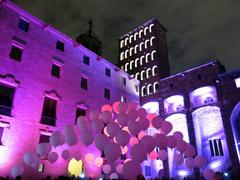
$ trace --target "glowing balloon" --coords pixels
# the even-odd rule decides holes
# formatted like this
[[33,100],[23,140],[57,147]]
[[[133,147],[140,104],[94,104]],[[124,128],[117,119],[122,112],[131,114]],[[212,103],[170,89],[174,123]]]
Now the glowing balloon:
[[127,117],[126,113],[119,113],[116,118],[117,118],[118,123],[123,127],[127,125],[128,123]]
[[76,176],[76,177],[80,175],[78,174],[82,174],[83,168],[83,164],[82,160],[77,161],[75,158],[72,158],[69,163],[68,166],[68,172],[72,175]]
[[49,140],[50,144],[54,147],[58,147],[56,146],[60,145],[64,144],[65,140],[63,135],[61,131],[54,131],[50,137]]
[[198,155],[194,158],[195,164],[196,166],[200,168],[203,168],[205,165],[207,161],[206,160],[203,156]]
[[66,160],[70,157],[70,153],[68,149],[66,149],[62,151],[61,155],[64,160]]
[[15,179],[17,176],[21,176],[23,174],[24,170],[24,169],[22,165],[16,165],[12,167],[11,172],[12,175]]
[[101,167],[103,164],[103,158],[99,157],[98,156],[95,160],[95,163],[97,167]]
[[161,128],[162,131],[166,134],[170,133],[172,131],[173,127],[171,123],[167,121],[163,121]]
[[47,155],[51,150],[52,148],[50,144],[51,143],[41,143],[37,146],[37,150],[36,148],[38,154],[42,157],[43,156]]
[[74,132],[70,132],[66,134],[65,135],[65,139],[66,143],[70,146],[72,146],[76,144],[77,144],[78,140],[76,133],[73,131]]
[[203,172],[203,176],[208,180],[213,180],[215,175],[214,171],[210,169],[205,169]]
[[94,157],[92,153],[88,153],[87,155],[86,153],[85,160],[87,163],[92,163],[94,159]]
[[141,168],[139,164],[136,162],[131,160],[127,162],[126,162],[123,167],[123,174],[124,178],[134,180],[132,179],[137,179],[137,177],[141,172]]
[[152,121],[152,123],[153,127],[157,129],[161,128],[162,125],[164,121],[163,122],[162,118],[158,117],[154,117]]
[[147,114],[147,112],[144,108],[140,108],[137,110],[137,114],[139,118],[146,118]]
[[152,160],[156,160],[158,156],[157,152],[155,151],[153,151],[149,154],[149,158]]
[[118,164],[116,168],[116,170],[118,174],[122,174],[123,172],[123,164]]
[[86,132],[84,133],[80,136],[80,138],[81,142],[86,146],[88,146],[93,143],[94,138],[91,132]]
[[36,160],[37,156],[38,155],[34,152],[27,152],[26,154],[25,152],[23,159],[26,165],[31,166],[32,163]]
[[152,152],[154,150],[155,146],[155,142],[153,137],[149,135],[144,136],[141,140],[140,143],[143,144],[148,153]]
[[110,111],[103,111],[101,114],[101,118],[103,122],[107,124],[111,122],[112,122],[112,117],[113,119],[112,112]]
[[118,107],[120,103],[119,101],[113,103],[113,108],[114,112],[118,114],[119,112]]
[[133,145],[130,152],[132,159],[133,160],[139,163],[140,163],[146,159],[147,157],[147,151],[144,146],[143,144],[137,144]]
[[121,149],[119,145],[115,143],[108,143],[104,148],[104,153],[106,158],[109,162],[113,162],[119,158],[121,154]]
[[111,170],[111,166],[109,164],[105,164],[104,166],[103,164],[102,170],[103,168],[103,172],[106,174],[109,174]]
[[178,140],[176,148],[179,152],[183,153],[187,148],[187,143],[183,140]]
[[157,146],[161,149],[166,149],[168,144],[168,139],[166,135],[164,134],[155,134],[154,138],[156,146]]
[[128,132],[123,130],[120,130],[116,135],[115,137],[116,141],[119,145],[124,146],[128,144],[129,142],[130,136]]
[[173,134],[174,137],[178,140],[182,140],[183,138],[183,134],[181,132],[177,131],[176,130]]
[[167,160],[168,158],[168,154],[166,150],[160,150],[158,153],[158,158],[163,161]]
[[120,129],[119,125],[115,122],[112,122],[108,124],[107,127],[107,131],[110,136],[113,137],[118,133]]
[[140,118],[138,122],[140,123],[140,126],[141,130],[147,130],[149,127],[150,123],[148,119],[146,118]]
[[195,156],[196,154],[195,146],[194,148],[191,144],[187,144],[187,148],[184,153],[185,156],[190,158],[191,157]]
[[55,152],[50,152],[48,155],[48,159],[51,164],[55,163],[58,159],[58,154]]
[[139,143],[139,142],[138,138],[134,137],[131,137],[129,142],[131,146],[135,146],[134,145]]
[[109,139],[106,135],[102,134],[98,134],[97,136],[96,134],[95,140],[95,144],[96,148],[100,150],[101,151],[103,151],[105,146],[108,144],[109,140]]
[[112,113],[112,106],[108,104],[106,104],[102,106],[101,110],[102,112],[107,111],[111,111]]

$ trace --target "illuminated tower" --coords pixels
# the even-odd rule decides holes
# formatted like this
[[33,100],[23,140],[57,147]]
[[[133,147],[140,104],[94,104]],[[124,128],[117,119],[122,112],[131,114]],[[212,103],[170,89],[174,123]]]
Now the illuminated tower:
[[119,39],[119,59],[118,66],[123,70],[140,81],[140,88],[141,104],[148,102],[159,97],[158,93],[159,89],[158,81],[162,78],[169,76],[170,72],[169,68],[168,53],[166,39],[166,34],[167,30],[155,19],[153,19],[138,27],[132,31],[126,34]]

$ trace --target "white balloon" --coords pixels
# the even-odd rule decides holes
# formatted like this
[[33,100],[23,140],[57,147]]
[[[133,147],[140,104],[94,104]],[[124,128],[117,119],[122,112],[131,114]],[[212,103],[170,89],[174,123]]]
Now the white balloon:
[[115,179],[113,180],[118,179],[118,174],[117,173],[113,173],[110,175],[110,179],[112,180]]
[[58,147],[56,146],[60,145],[64,144],[65,140],[63,135],[61,131],[54,131],[49,140],[50,144],[54,147]]
[[24,170],[23,166],[21,165],[16,165],[12,167],[11,172],[11,173],[14,178],[18,176],[21,176],[23,174]]
[[109,174],[111,170],[111,166],[108,164],[106,164],[102,166],[103,171],[105,174]]
[[50,152],[52,148],[50,144],[51,143],[40,143],[37,147],[37,152],[41,157],[46,155]]
[[26,154],[25,152],[23,159],[25,163],[27,166],[31,166],[32,163],[36,160],[37,156],[37,154],[33,152],[27,152]]

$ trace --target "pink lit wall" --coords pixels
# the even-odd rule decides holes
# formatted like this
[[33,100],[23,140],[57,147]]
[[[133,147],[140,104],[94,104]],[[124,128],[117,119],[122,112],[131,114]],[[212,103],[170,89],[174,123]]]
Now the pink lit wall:
[[[51,132],[58,129],[62,130],[65,124],[74,124],[77,105],[84,105],[90,109],[99,109],[101,105],[116,101],[120,101],[120,96],[125,96],[128,101],[139,101],[138,93],[135,90],[134,85],[138,85],[138,81],[134,79],[130,79],[128,75],[120,70],[103,58],[98,56],[84,47],[76,44],[73,40],[43,22],[32,16],[8,1],[2,1],[0,5],[0,83],[9,85],[15,87],[15,93],[13,102],[12,117],[5,116],[0,114],[0,122],[9,123],[10,128],[4,128],[2,140],[5,146],[0,146],[0,175],[5,176],[10,175],[11,167],[15,164],[23,162],[22,158],[25,152],[30,150],[34,150],[39,142],[39,138],[41,131],[47,131]],[[57,114],[56,127],[41,124],[40,121],[44,99],[47,95],[57,99]],[[66,163],[61,157],[56,164],[52,165],[46,162],[45,171],[44,175],[67,175]],[[26,42],[23,48],[22,60],[19,62],[12,59],[9,56],[12,44],[15,43],[14,36]],[[20,16],[30,22],[29,31],[25,32],[18,28],[18,23]],[[52,63],[59,63],[61,67],[60,79],[51,76],[51,69]],[[82,76],[88,79],[88,90],[86,91],[80,88],[80,80]],[[61,39],[65,44],[65,50],[62,52],[56,49],[56,41]],[[72,149],[73,153],[81,152],[82,153],[86,152],[86,148],[79,144]],[[104,99],[104,88],[110,89],[111,93],[111,100]],[[90,57],[90,65],[83,64],[83,56],[86,55]],[[111,77],[105,76],[105,68],[111,69]],[[127,78],[127,84],[125,87],[122,82],[122,77]],[[30,170],[24,175],[31,174]],[[91,150],[96,153],[94,149]]]

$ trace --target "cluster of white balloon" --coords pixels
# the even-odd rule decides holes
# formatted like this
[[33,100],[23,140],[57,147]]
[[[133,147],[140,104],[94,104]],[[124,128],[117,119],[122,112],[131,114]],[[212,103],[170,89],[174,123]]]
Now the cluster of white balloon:
[[[81,133],[80,140],[86,147],[95,142],[95,147],[102,152],[103,152],[108,163],[103,165],[103,160],[99,161],[98,166],[102,168],[103,172],[111,179],[117,179],[119,174],[120,175],[128,179],[136,179],[137,175],[141,174],[141,169],[140,164],[149,157],[152,161],[158,158],[163,161],[168,159],[167,148],[176,149],[177,153],[174,157],[174,161],[178,166],[184,163],[187,168],[192,169],[195,167],[202,168],[206,165],[206,159],[200,155],[196,155],[196,150],[192,145],[183,140],[183,134],[178,131],[168,135],[172,130],[172,123],[165,121],[159,117],[148,114],[144,108],[139,108],[137,104],[133,102],[128,103],[116,102],[111,105],[106,105],[102,106],[101,112],[93,110],[89,112],[88,117],[82,116],[78,118],[78,127]],[[40,143],[36,150],[40,156],[44,156],[48,155],[48,160],[52,163],[56,162],[58,158],[58,154],[53,151],[51,152],[52,147],[50,146],[56,147],[65,143],[71,146],[77,144],[78,138],[73,125],[66,125],[63,133],[60,131],[55,131],[50,138],[50,143]],[[35,152],[27,152],[24,156],[24,162],[33,168],[37,168],[41,161]],[[206,179],[211,179],[214,177],[214,173],[211,169],[205,168],[203,174]],[[157,129],[157,133],[152,136],[146,134],[145,132],[150,127]],[[121,155],[128,153],[132,157],[123,161],[117,161]],[[66,148],[61,155],[63,159],[67,160],[70,156],[69,152]],[[16,171],[16,167],[13,166],[12,173]],[[158,152],[154,151],[155,147],[159,148]],[[22,173],[22,170],[17,173]]]

